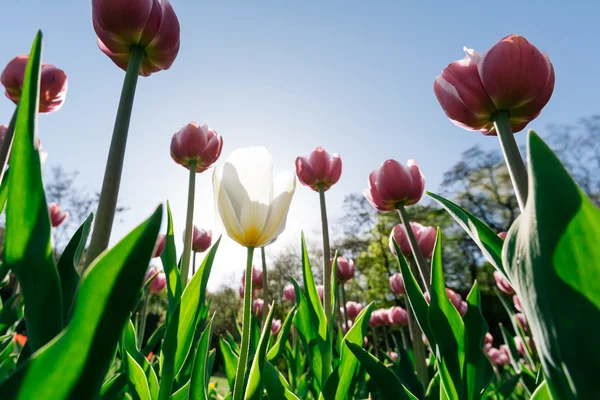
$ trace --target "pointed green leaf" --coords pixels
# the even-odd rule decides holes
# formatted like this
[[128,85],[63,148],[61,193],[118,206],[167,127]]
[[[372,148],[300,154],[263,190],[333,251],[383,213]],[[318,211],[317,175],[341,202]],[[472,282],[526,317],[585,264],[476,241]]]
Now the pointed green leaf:
[[307,297],[312,307],[311,307],[318,320],[318,325],[313,327],[313,329],[317,328],[318,334],[323,340],[327,340],[327,326],[325,313],[316,287],[305,242],[304,234],[302,234],[302,263],[304,287]]
[[233,351],[228,341],[227,341],[221,336],[219,339],[219,345],[223,359],[225,371],[230,388],[233,388],[234,383],[236,374],[237,366],[239,358]]
[[278,357],[283,351],[284,345],[287,341],[293,320],[296,313],[296,307],[294,306],[288,313],[283,323],[275,344],[271,348],[268,353],[267,358],[270,362],[271,361]]
[[102,386],[100,395],[103,400],[106,399],[106,400],[118,398],[119,393],[121,393],[127,384],[128,380],[126,374],[121,373],[111,376],[110,378],[106,379]]
[[170,400],[186,400],[188,399],[190,383],[189,380],[187,383],[170,396]]
[[301,399],[289,390],[289,386],[285,379],[275,367],[270,362],[266,361],[263,368],[264,382],[265,387],[270,399],[300,400]]
[[174,230],[172,216],[169,202],[167,200],[167,229],[165,247],[160,256],[167,281],[168,307],[168,319],[173,313],[180,300],[182,293],[182,286],[177,261],[177,257],[174,236]]
[[129,353],[126,353],[126,361],[127,375],[129,380],[129,384],[132,389],[140,400],[151,400],[152,398],[150,394],[150,391],[146,377],[142,368],[133,358]]
[[7,169],[4,174],[2,178],[2,182],[0,184],[0,213],[2,213],[3,212],[6,205],[8,194],[8,182],[9,170]]
[[535,391],[532,395],[530,399],[531,400],[553,400],[554,398],[551,394],[549,388],[547,384],[547,382],[543,382]]
[[257,351],[252,363],[244,397],[247,400],[257,400],[262,398],[263,389],[262,378],[262,372],[265,360],[268,344],[270,338],[274,307],[272,303],[258,343]]
[[208,391],[208,382],[207,371],[208,357],[212,335],[212,328],[213,320],[211,319],[200,338],[193,367],[190,383],[189,392],[189,399],[209,400]]
[[[132,358],[142,371],[144,375],[144,380],[148,387],[151,398],[154,399],[158,397],[159,386],[158,379],[154,370],[147,358],[138,350],[135,327],[130,319],[123,330],[122,343],[122,353]],[[133,377],[128,376],[131,385]],[[133,373],[138,373],[137,368],[133,366],[131,367],[137,370]],[[126,369],[129,375],[130,370]],[[137,384],[133,383],[136,388]]]

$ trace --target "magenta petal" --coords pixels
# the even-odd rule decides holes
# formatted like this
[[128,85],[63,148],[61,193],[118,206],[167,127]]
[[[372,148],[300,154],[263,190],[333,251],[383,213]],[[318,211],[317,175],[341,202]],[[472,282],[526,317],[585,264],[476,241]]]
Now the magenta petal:
[[328,178],[327,179],[329,186],[336,184],[339,180],[341,176],[342,170],[342,160],[338,154],[334,154],[330,162],[329,167],[327,174]]
[[298,157],[295,162],[296,168],[296,173],[300,182],[306,186],[310,187],[316,190],[315,188],[316,178],[315,173],[309,160],[307,157]]

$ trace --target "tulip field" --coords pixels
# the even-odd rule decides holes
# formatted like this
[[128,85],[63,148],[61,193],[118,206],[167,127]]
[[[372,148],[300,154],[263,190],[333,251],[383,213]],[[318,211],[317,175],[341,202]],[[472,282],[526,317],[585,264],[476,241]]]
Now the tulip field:
[[[47,201],[42,171],[45,154],[38,136],[38,113],[59,113],[68,93],[67,73],[41,58],[46,37],[38,31],[28,55],[18,55],[5,66],[0,79],[14,112],[9,124],[0,126],[0,212],[5,213],[5,233],[0,280],[12,288],[0,307],[0,399],[280,400],[425,399],[471,400],[482,399],[600,399],[600,341],[580,332],[600,326],[600,211],[575,182],[559,158],[536,132],[528,130],[526,155],[523,159],[514,136],[535,120],[552,97],[556,74],[550,58],[521,35],[506,35],[483,52],[465,48],[465,58],[450,62],[434,80],[432,96],[453,125],[489,136],[501,153],[519,214],[506,232],[499,232],[449,198],[425,190],[425,178],[416,160],[382,160],[378,168],[365,172],[364,199],[374,214],[385,213],[400,222],[385,232],[385,253],[390,260],[384,293],[394,306],[381,308],[368,298],[349,297],[350,286],[356,277],[355,261],[335,250],[326,196],[342,177],[342,157],[319,147],[288,162],[296,169],[273,172],[273,155],[263,146],[236,149],[221,158],[224,140],[215,127],[190,121],[172,136],[169,155],[188,179],[183,237],[176,235],[170,202],[166,201],[113,246],[109,245],[116,217],[130,121],[141,117],[133,108],[138,79],[167,71],[177,58],[180,46],[180,22],[169,0],[92,0],[92,19],[100,50],[125,74],[115,119],[106,165],[93,166],[104,174],[96,212],[89,215],[59,252],[52,233],[70,217],[59,203]],[[477,258],[494,270],[492,284],[509,323],[491,327],[482,310],[482,290],[476,278],[463,295],[449,287],[443,254],[448,232],[416,218],[415,208],[427,198],[465,234]],[[321,222],[317,263],[305,235],[297,241],[301,275],[283,277],[283,292],[270,290],[265,250],[283,234],[294,195],[301,190],[311,194]],[[236,289],[241,303],[238,311],[211,308],[212,296],[206,288],[221,241],[230,240],[245,249],[244,274]],[[225,234],[219,237],[194,225],[196,180],[199,175],[211,176],[215,209]],[[215,336],[216,317],[226,314],[232,318],[232,328]],[[148,320],[157,313],[165,317],[153,326]],[[262,265],[253,265],[254,256],[262,258]]]

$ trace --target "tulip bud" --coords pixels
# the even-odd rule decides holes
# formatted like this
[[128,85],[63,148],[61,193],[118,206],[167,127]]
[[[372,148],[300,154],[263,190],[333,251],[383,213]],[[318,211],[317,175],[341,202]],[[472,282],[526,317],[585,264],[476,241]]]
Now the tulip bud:
[[490,348],[487,353],[487,355],[491,363],[498,366],[505,365],[509,363],[509,359],[508,350],[506,345],[501,345],[499,349],[494,348]]
[[193,230],[192,245],[192,251],[197,252],[203,252],[207,250],[210,246],[212,241],[212,231],[208,230],[198,229],[195,225]]
[[547,55],[542,53],[521,36],[511,35],[502,39],[481,56],[475,50],[464,48],[467,54],[465,58],[449,64],[437,78],[434,83],[434,91],[439,102],[449,119],[458,126],[468,130],[479,130],[485,135],[497,135],[492,119],[495,113],[502,111],[509,111],[509,120],[513,133],[520,131],[530,122],[537,117],[552,95],[555,81],[554,68]]
[[238,289],[239,297],[243,299],[244,297],[244,293],[245,293],[244,289],[244,285],[243,284],[239,286],[239,291]]
[[484,343],[483,348],[484,352],[487,352],[493,345],[493,337],[489,332],[485,335],[484,339]]
[[217,160],[221,153],[223,141],[221,136],[206,124],[199,126],[196,122],[192,122],[173,135],[171,143],[171,156],[175,162],[189,169],[192,162],[195,163],[195,172],[200,173],[211,167]]
[[264,305],[264,300],[259,298],[257,299],[255,299],[253,303],[253,307],[254,315],[259,317],[262,316],[263,309]]
[[527,320],[524,314],[522,313],[516,313],[515,316],[517,322],[521,327],[524,331],[528,331],[528,325]]
[[[259,290],[263,288],[263,274],[262,269],[260,269],[254,266],[252,266],[252,283],[253,289],[257,289]],[[245,270],[241,278],[241,282],[242,286],[245,286]]]
[[348,318],[353,319],[357,317],[363,309],[363,305],[360,303],[350,301],[346,303],[346,309],[348,317]]
[[[458,311],[460,312],[461,308],[461,306],[464,308],[465,306],[462,306],[462,302],[463,302],[462,297],[461,295],[455,292],[451,289],[446,287],[445,291],[448,298],[457,310]],[[425,292],[424,295],[425,300],[429,303],[430,303],[430,294],[427,292]]]
[[398,354],[395,352],[391,352],[387,353],[390,358],[392,361],[392,362],[396,363],[396,362],[398,358]]
[[[521,337],[522,336],[517,336],[513,338],[516,346],[516,348],[519,354],[524,356],[527,352],[526,346],[525,345]],[[528,345],[531,346],[532,343],[530,338],[526,336],[525,339],[526,340]]]
[[157,294],[161,292],[165,289],[167,283],[166,280],[166,276],[163,270],[155,266],[151,266],[148,270],[145,277],[144,281],[146,282],[154,276],[154,277],[150,283],[148,288],[149,292],[153,294]]
[[390,308],[387,313],[388,319],[390,324],[399,325],[408,325],[408,313],[402,307],[396,306]]
[[131,0],[127,1],[117,0],[92,0],[93,27],[98,37],[98,46],[116,65],[125,70],[128,64],[132,47],[138,47],[143,49],[145,55],[139,72],[140,76],[148,76],[153,73],[170,68],[178,54],[180,43],[180,24],[169,0]]
[[331,156],[322,147],[317,147],[309,156],[296,158],[296,173],[300,182],[318,192],[321,185],[325,192],[340,179],[342,169],[342,162],[338,153]]
[[355,268],[353,260],[348,260],[343,257],[337,257],[337,277],[340,283],[345,283],[350,280],[354,277]]
[[[67,77],[64,71],[51,64],[42,63],[40,77],[39,113],[48,113],[57,111],[61,108],[65,101],[68,86]],[[6,90],[5,95],[17,105],[20,100],[26,66],[29,58],[29,55],[20,55],[13,59],[5,68],[0,77],[0,81]]]
[[379,309],[372,312],[371,317],[369,322],[369,326],[374,327],[382,326],[382,325],[390,323],[389,322],[388,315],[386,309]]
[[353,321],[352,320],[348,320],[347,323],[345,322],[342,323],[342,330],[345,335],[351,327],[352,329],[353,323]]
[[271,327],[271,331],[272,335],[277,335],[281,329],[282,325],[282,324],[281,320],[277,319],[273,319],[272,322]]
[[460,315],[463,316],[467,313],[468,309],[468,303],[465,301],[461,301],[460,307],[458,309]]
[[515,294],[513,297],[513,302],[514,306],[517,311],[522,312],[522,309],[519,297]]
[[501,232],[499,234],[498,232],[498,236],[502,239],[505,240],[507,235],[507,232]]
[[[436,228],[429,226],[424,226],[415,222],[409,222],[420,250],[425,258],[429,258],[432,256],[437,237],[437,232]],[[395,256],[396,253],[393,241],[395,240],[403,254],[408,257],[412,255],[410,244],[406,229],[403,224],[398,224],[393,229],[390,235],[389,243],[390,249]]]
[[394,293],[398,296],[405,295],[406,291],[403,279],[402,274],[398,273],[396,273],[390,277],[389,280],[390,287],[393,293]]
[[515,293],[514,289],[513,288],[505,277],[498,271],[494,271],[493,275],[496,282],[497,287],[503,292],[510,295],[514,295]]
[[8,130],[8,126],[4,124],[2,125],[0,125],[0,147],[1,147],[6,135],[6,133]]
[[284,287],[283,292],[283,296],[286,301],[289,301],[295,303],[296,301],[295,287],[291,284],[289,284]]
[[160,257],[165,247],[166,243],[166,236],[163,234],[159,234],[158,236],[153,255],[154,258]]
[[394,160],[387,160],[378,168],[369,175],[368,182],[369,187],[364,190],[364,195],[371,205],[379,211],[392,211],[396,209],[398,205],[411,205],[417,203],[420,199],[424,191],[424,179],[415,160],[409,160],[406,167]]
[[324,301],[324,289],[323,285],[317,285],[316,287],[321,303],[325,302]]
[[49,203],[48,208],[50,216],[51,225],[56,228],[62,224],[68,218],[69,214],[68,212],[63,212],[60,206],[56,203]]

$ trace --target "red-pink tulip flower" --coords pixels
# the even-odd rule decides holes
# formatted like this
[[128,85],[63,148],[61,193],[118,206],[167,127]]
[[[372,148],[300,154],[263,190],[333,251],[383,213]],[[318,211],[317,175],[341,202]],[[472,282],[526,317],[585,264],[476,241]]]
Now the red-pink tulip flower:
[[486,354],[488,350],[492,348],[493,344],[493,337],[489,332],[485,334],[484,341],[483,349]]
[[345,322],[342,323],[342,330],[344,334],[347,333],[350,328],[352,328],[353,324],[353,322],[352,320],[348,320],[347,323]]
[[272,335],[277,335],[281,329],[282,325],[282,321],[278,319],[273,319],[272,322],[271,327],[271,331]]
[[[262,270],[254,266],[252,266],[252,283],[253,289],[257,289],[259,290],[263,288],[263,274]],[[245,278],[242,274],[241,281],[242,286],[246,285],[245,284]]]
[[372,312],[369,324],[370,326],[375,327],[381,326],[389,323],[388,314],[386,309],[378,309]]
[[461,301],[460,307],[458,309],[460,315],[463,316],[467,313],[468,309],[468,303],[465,301]]
[[[49,113],[59,110],[65,102],[68,85],[67,77],[64,71],[51,64],[42,63],[41,67],[39,109],[39,113]],[[1,75],[0,80],[6,90],[5,95],[17,105],[20,99],[25,70],[29,57],[28,55],[19,55],[8,63]]]
[[253,307],[254,315],[259,317],[262,316],[263,309],[264,305],[264,300],[259,298],[257,299],[255,299],[253,303]]
[[394,160],[387,160],[378,168],[369,175],[368,182],[369,187],[364,190],[364,195],[371,205],[379,211],[394,211],[398,205],[411,205],[417,203],[420,199],[424,191],[424,179],[415,160],[408,160],[407,167]]
[[[429,226],[424,226],[415,222],[410,222],[410,225],[422,254],[425,258],[429,258],[432,256],[437,237],[437,232],[436,228]],[[390,249],[395,256],[396,253],[393,240],[395,240],[404,256],[411,256],[412,252],[406,230],[403,224],[398,224],[393,229],[390,235],[389,243]]]
[[393,362],[395,363],[396,362],[398,358],[398,354],[395,352],[389,352],[388,355],[392,361]]
[[[446,287],[445,291],[448,298],[457,310],[458,311],[460,312],[463,300],[461,295],[455,292],[451,289]],[[430,294],[427,292],[425,292],[424,295],[425,300],[429,303],[430,303]]]
[[519,297],[515,294],[513,297],[513,302],[514,306],[517,311],[522,312],[522,309]]
[[206,124],[199,126],[196,122],[192,122],[173,135],[171,143],[171,156],[175,162],[189,169],[193,162],[196,173],[200,173],[211,167],[217,160],[221,153],[223,142],[222,137]]
[[146,282],[154,276],[148,287],[149,292],[153,294],[157,294],[161,292],[165,289],[167,283],[165,274],[163,270],[155,266],[151,266],[148,270],[144,281]]
[[[244,286],[243,284],[239,286],[239,288],[238,292],[241,299],[245,299],[244,298],[245,289],[244,291]],[[243,282],[243,279],[242,280]]]
[[50,217],[52,227],[57,227],[61,225],[68,218],[69,214],[68,212],[63,212],[60,206],[56,203],[49,203],[48,206]]
[[295,287],[291,284],[289,284],[284,287],[283,292],[283,296],[286,301],[289,301],[295,303],[296,301]]
[[324,286],[322,285],[317,285],[316,287],[321,303],[325,302],[324,301]]
[[322,147],[318,147],[308,156],[296,158],[296,172],[300,182],[318,192],[321,185],[324,191],[328,190],[332,186],[337,183],[341,175],[342,169],[342,162],[338,153],[331,156]]
[[513,288],[505,277],[498,271],[494,271],[493,275],[496,282],[497,287],[503,292],[510,295],[514,295],[515,293],[514,289]]
[[499,234],[498,232],[498,236],[502,239],[505,240],[507,235],[507,232],[501,232]]
[[487,353],[489,359],[492,364],[499,366],[508,364],[510,359],[509,360],[508,350],[506,345],[501,345],[499,349],[494,348],[490,348]]
[[92,0],[93,25],[98,38],[98,46],[116,65],[125,70],[128,64],[132,47],[139,47],[144,51],[145,55],[140,68],[140,75],[146,76],[159,71],[169,69],[177,56],[180,45],[180,28],[178,19],[169,1],[165,0]]
[[394,273],[389,279],[390,289],[391,287],[392,292],[398,296],[405,295],[406,291],[402,274],[398,273]]
[[163,234],[159,234],[158,236],[153,255],[154,258],[159,257],[160,257],[165,247],[166,243],[166,236]]
[[408,315],[407,311],[402,308],[403,307],[395,306],[390,308],[387,312],[388,319],[390,324],[399,325],[408,325]]
[[[355,302],[351,301],[346,302],[347,315],[348,313],[348,318],[353,319],[357,317],[363,309],[363,305],[360,303]],[[343,314],[343,308],[341,308],[342,312]]]
[[353,260],[349,260],[343,257],[337,257],[337,277],[340,283],[345,283],[350,280],[354,277],[355,268]]
[[192,241],[192,250],[195,252],[203,252],[207,250],[210,246],[212,241],[212,231],[209,230],[199,229],[195,226],[194,227]]
[[[517,335],[514,339],[516,347],[517,350],[519,354],[524,355],[527,353],[527,349],[521,337]],[[526,336],[525,335],[525,340],[530,348],[533,348],[533,343],[530,337]]]
[[492,117],[498,111],[509,111],[509,120],[513,133],[520,131],[530,122],[538,116],[551,97],[554,88],[555,78],[554,69],[547,54],[541,52],[520,35],[511,35],[502,39],[481,56],[474,50],[465,48],[466,58],[450,63],[434,81],[434,91],[439,102],[449,119],[458,126],[470,130],[478,130],[487,135],[496,135]]
[[517,323],[521,326],[524,331],[528,331],[528,323],[526,318],[524,314],[522,313],[516,313],[515,316]]

